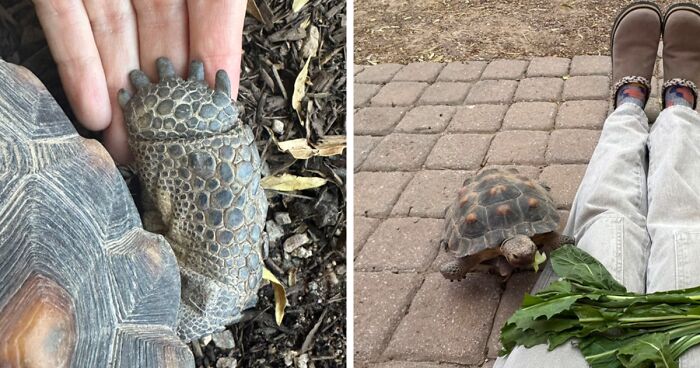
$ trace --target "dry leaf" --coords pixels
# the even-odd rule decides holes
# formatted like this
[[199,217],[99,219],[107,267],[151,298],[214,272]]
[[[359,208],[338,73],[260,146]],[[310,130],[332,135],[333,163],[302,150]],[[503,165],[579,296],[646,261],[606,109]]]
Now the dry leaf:
[[326,179],[318,177],[304,177],[288,174],[283,174],[280,176],[270,176],[264,177],[259,184],[265,189],[283,191],[287,192],[290,191],[294,191],[317,188],[323,186],[327,181]]
[[307,4],[309,0],[294,0],[292,5],[292,9],[294,13],[298,12],[303,6]]
[[278,146],[281,151],[290,153],[295,159],[307,159],[314,156],[330,156],[342,154],[346,146],[346,136],[324,136],[314,148],[309,145],[306,139],[302,138],[279,142],[278,141]]
[[267,268],[263,268],[263,279],[267,280],[272,284],[275,298],[275,316],[277,324],[281,325],[284,315],[287,304],[286,292],[283,285],[279,281]]
[[311,25],[308,30],[308,33],[306,38],[301,49],[302,55],[305,58],[315,57],[317,54],[317,50],[319,46],[319,41],[320,33],[318,29],[315,25]]
[[261,23],[265,25],[265,27],[272,27],[272,24],[270,10],[267,5],[263,2],[261,7],[258,7],[256,0],[247,0],[247,4],[246,11],[257,20]]
[[301,22],[300,27],[301,29],[306,30],[307,28],[311,23],[311,19],[312,18],[308,17]]
[[292,99],[292,107],[296,110],[300,120],[301,120],[300,113],[301,106],[301,102],[305,94],[306,82],[308,75],[308,68],[311,58],[309,57],[306,62],[304,66],[297,77],[295,81],[293,94]]
[[257,20],[261,23],[264,23],[264,21],[261,14],[259,9],[256,4],[255,0],[248,0],[246,9],[249,14],[250,14]]

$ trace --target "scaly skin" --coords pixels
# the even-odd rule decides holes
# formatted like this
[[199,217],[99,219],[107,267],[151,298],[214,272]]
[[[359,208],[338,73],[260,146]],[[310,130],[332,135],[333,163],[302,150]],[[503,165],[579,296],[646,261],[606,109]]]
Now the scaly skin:
[[162,233],[168,238],[178,259],[182,278],[182,299],[178,332],[184,340],[189,341],[215,331],[240,319],[241,311],[255,304],[257,291],[262,279],[262,249],[267,238],[263,232],[268,204],[263,190],[259,185],[261,174],[261,162],[251,129],[237,119],[237,111],[230,100],[230,83],[224,70],[217,72],[215,90],[210,89],[205,83],[202,62],[192,61],[188,81],[175,76],[172,64],[164,57],[157,61],[160,82],[153,85],[141,71],[132,71],[130,78],[136,90],[134,97],[122,90],[119,95],[129,133],[129,146],[135,156],[140,180],[144,189],[144,226],[149,230]]

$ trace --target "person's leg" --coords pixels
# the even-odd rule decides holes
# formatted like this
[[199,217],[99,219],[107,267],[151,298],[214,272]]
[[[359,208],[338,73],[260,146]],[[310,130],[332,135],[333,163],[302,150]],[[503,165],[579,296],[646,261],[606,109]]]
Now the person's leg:
[[[700,286],[700,115],[694,110],[697,98],[697,89],[694,83],[700,79],[700,42],[689,34],[700,32],[700,7],[689,5],[681,5],[669,9],[666,16],[664,36],[664,74],[667,81],[664,85],[664,99],[665,107],[651,130],[649,140],[649,159],[648,188],[649,206],[647,226],[652,242],[647,273],[647,293]],[[680,357],[680,366],[684,368],[700,367],[700,348],[695,347]]]
[[[646,175],[648,124],[643,110],[635,104],[625,103],[617,108],[606,121],[599,141],[578,191],[564,233],[575,238],[579,247],[585,250],[605,265],[614,277],[631,291],[645,292],[645,275],[649,241],[645,226],[646,218]],[[516,347],[506,359],[500,357],[493,368],[561,367],[565,361],[567,368],[589,367],[580,352],[569,343],[548,352],[544,344],[528,349],[521,346]],[[552,278],[547,273],[540,277]]]
[[[700,145],[700,116],[696,111],[684,106],[673,106],[662,111],[652,128],[649,141],[649,154],[650,158],[648,182],[649,207],[647,225],[652,241],[647,274],[647,293],[692,287],[700,285]],[[694,348],[685,353],[679,361],[682,368],[700,367],[700,349]]]
[[[646,3],[635,3],[622,10],[616,19],[612,33],[613,67],[613,79],[616,83],[614,94],[616,109],[606,120],[601,136],[576,195],[564,234],[575,238],[577,245],[599,260],[610,272],[614,278],[634,292],[645,292],[645,276],[650,239],[646,230],[647,199],[646,192],[647,146],[649,127],[643,107],[648,98],[650,78],[652,74],[661,32],[661,12],[657,5]],[[556,368],[564,366],[568,368],[582,368],[588,366],[581,353],[569,342],[549,352],[544,344],[527,349],[521,346],[516,347],[508,356],[499,358],[493,367],[502,368]],[[537,283],[536,288],[547,284],[556,277],[547,265]]]
[[629,291],[644,292],[646,267],[650,241],[646,228],[647,199],[646,176],[647,158],[648,120],[642,109],[634,104],[625,104],[618,107],[606,120],[601,136],[576,195],[564,233],[575,238],[578,246],[599,260],[610,272],[612,276],[626,287]]

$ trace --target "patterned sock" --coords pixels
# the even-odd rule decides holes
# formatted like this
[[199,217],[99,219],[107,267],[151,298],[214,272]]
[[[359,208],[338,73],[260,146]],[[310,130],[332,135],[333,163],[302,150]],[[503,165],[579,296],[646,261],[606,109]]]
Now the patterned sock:
[[687,87],[681,86],[671,86],[666,89],[665,94],[665,104],[664,108],[677,105],[685,106],[693,109],[695,99],[691,89]]
[[643,109],[645,104],[646,98],[648,94],[647,88],[643,85],[639,83],[628,83],[619,88],[616,97],[616,101],[617,107],[625,103],[632,103],[638,106]]

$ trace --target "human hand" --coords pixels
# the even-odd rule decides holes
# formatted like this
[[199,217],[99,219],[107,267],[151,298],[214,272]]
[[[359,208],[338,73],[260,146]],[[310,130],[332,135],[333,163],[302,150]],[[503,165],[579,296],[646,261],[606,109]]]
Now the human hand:
[[167,56],[172,62],[178,74],[185,77],[190,60],[199,58],[204,64],[207,82],[213,85],[215,72],[220,69],[226,70],[231,79],[231,96],[237,96],[242,52],[242,32],[247,0],[34,0],[37,13],[59,72],[66,94],[79,122],[89,130],[104,131],[102,142],[117,163],[128,163],[132,158],[128,149],[126,129],[116,95],[120,88],[129,89],[128,74],[131,70],[140,68],[155,82],[157,75],[155,61],[158,57]]

